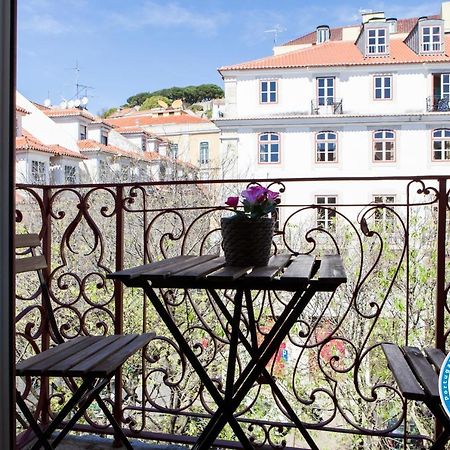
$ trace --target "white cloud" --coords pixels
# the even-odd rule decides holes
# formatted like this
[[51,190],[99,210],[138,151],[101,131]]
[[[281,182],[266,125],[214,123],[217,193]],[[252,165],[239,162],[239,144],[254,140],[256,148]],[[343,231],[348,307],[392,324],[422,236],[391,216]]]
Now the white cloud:
[[163,3],[159,3],[149,0],[143,3],[142,7],[136,10],[132,11],[128,9],[126,13],[113,13],[110,18],[116,23],[127,28],[158,27],[170,28],[173,27],[187,27],[202,32],[215,33],[220,26],[227,21],[228,15],[222,12],[214,14],[206,14],[191,10],[175,2]]
[[35,13],[26,18],[22,21],[19,22],[19,26],[22,30],[31,31],[38,33],[51,34],[60,34],[71,30],[70,26],[58,20],[51,15],[46,13],[40,14]]

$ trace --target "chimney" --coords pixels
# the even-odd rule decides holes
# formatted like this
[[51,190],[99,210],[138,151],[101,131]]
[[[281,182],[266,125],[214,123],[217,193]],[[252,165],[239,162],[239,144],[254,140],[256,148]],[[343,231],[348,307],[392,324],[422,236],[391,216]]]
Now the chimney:
[[371,10],[361,10],[362,22],[364,24],[370,21],[385,21],[385,16],[384,12],[374,12]]
[[441,18],[444,22],[444,32],[446,33],[450,32],[450,1],[446,1],[448,2],[443,2],[441,5]]

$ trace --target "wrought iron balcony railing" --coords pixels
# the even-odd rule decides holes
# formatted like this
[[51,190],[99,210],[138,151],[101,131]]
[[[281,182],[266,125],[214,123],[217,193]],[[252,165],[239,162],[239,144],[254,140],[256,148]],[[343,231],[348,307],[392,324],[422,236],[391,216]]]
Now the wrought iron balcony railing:
[[448,96],[428,96],[427,99],[426,104],[427,112],[449,112],[450,110],[450,97]]
[[[448,270],[446,258],[450,176],[429,177],[396,177],[263,180],[259,182],[282,191],[278,227],[273,246],[274,252],[325,254],[339,252],[343,258],[349,281],[333,295],[324,295],[310,302],[267,369],[272,372],[295,411],[302,411],[301,420],[316,433],[319,448],[329,447],[329,433],[334,433],[333,442],[342,442],[342,448],[424,448],[435,426],[417,403],[404,404],[381,351],[379,343],[389,341],[404,345],[437,346],[443,349],[450,333],[447,294]],[[58,327],[67,340],[83,334],[129,333],[155,329],[158,336],[141,356],[129,361],[117,375],[105,398],[129,437],[191,445],[213,412],[211,400],[186,359],[140,291],[126,289],[106,278],[107,273],[177,255],[220,253],[220,217],[226,213],[222,200],[241,191],[249,182],[242,180],[65,186],[17,186],[17,231],[39,232],[46,257],[52,264],[48,279]],[[180,289],[160,291],[166,306],[221,391],[229,345],[229,329],[208,293]],[[265,448],[303,448],[287,415],[272,398],[270,387],[262,380],[254,386],[236,417],[253,441]],[[36,286],[24,277],[17,280],[16,344],[18,360],[53,345]],[[35,380],[23,379],[17,387],[44,419],[60,407],[68,387],[45,379],[42,386]],[[284,309],[286,300],[280,292],[252,292],[259,334],[269,333],[274,318]],[[101,411],[91,409],[78,430],[101,434],[114,433],[103,425]],[[348,193],[349,202],[328,204],[311,202],[317,192],[323,195],[323,185],[333,186],[331,192]],[[389,195],[396,189],[395,202],[366,204],[367,190],[379,193],[380,185],[389,185]],[[217,443],[220,448],[240,448],[226,428]],[[244,367],[248,353],[240,348],[239,357]],[[328,224],[321,219],[332,214],[334,220]],[[233,293],[225,292],[225,297],[232,301]]]
[[315,99],[311,100],[311,115],[328,115],[343,114],[343,99],[324,98],[322,99]]

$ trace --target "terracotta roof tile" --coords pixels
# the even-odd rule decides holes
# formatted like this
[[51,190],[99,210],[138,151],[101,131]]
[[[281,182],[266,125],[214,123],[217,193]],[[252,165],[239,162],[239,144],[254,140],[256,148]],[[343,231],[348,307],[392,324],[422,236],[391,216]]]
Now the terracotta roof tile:
[[120,156],[124,156],[129,158],[138,159],[142,159],[142,154],[136,152],[126,151],[115,146],[110,145],[106,145],[90,139],[84,140],[78,140],[78,146],[81,152],[91,152],[95,151],[108,153]]
[[[402,40],[391,40],[390,45],[390,55],[385,57],[365,57],[356,46],[353,42],[343,41],[326,42],[320,45],[304,48],[284,54],[264,58],[235,65],[222,67],[219,71],[236,70],[267,69],[333,66],[381,65],[392,64],[431,63],[450,62],[450,58],[446,53],[439,55],[417,55]],[[445,42],[446,48],[450,49],[450,36],[445,36]]]
[[19,137],[16,137],[16,150],[23,151],[28,151],[33,150],[60,156],[66,156],[81,159],[86,159],[83,155],[59,145],[45,145],[38,139],[29,133],[25,131],[23,135]]
[[147,115],[137,115],[115,118],[106,120],[107,123],[121,127],[142,126],[180,124],[206,123],[210,123],[209,119],[204,119],[199,117],[186,114],[181,115],[161,116],[154,117]]
[[30,114],[30,112],[26,109],[20,106],[16,105],[16,112],[19,112],[23,114]]
[[90,120],[95,121],[97,120],[97,117],[86,110],[75,108],[62,109],[58,108],[53,108],[51,109],[43,109],[42,111],[49,117],[64,117],[77,116],[81,116]]
[[[409,33],[413,29],[417,22],[419,18],[415,16],[414,18],[398,19],[397,22],[397,33]],[[308,44],[312,44],[316,42],[316,30],[307,34],[291,40],[281,46],[297,45]],[[344,27],[330,28],[330,41],[342,41],[343,29],[351,27],[358,26],[357,24]],[[429,19],[437,19],[441,17],[438,15],[434,15],[432,16],[428,16]]]

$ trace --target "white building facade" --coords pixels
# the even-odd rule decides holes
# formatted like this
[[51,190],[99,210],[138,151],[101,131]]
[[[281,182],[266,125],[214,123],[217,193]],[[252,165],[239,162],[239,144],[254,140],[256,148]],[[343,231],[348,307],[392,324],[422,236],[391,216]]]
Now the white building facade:
[[[223,117],[214,121],[222,131],[221,148],[222,159],[233,160],[234,164],[227,177],[264,178],[313,178],[371,176],[404,176],[449,174],[450,168],[450,57],[446,55],[450,50],[450,2],[442,4],[441,14],[427,18],[389,19],[382,13],[364,14],[362,25],[331,29],[326,26],[275,49],[274,56],[219,69],[224,80],[226,104]],[[295,204],[329,203],[361,203],[403,201],[404,189],[400,191],[396,183],[368,184],[366,188],[356,189],[349,183],[341,187],[325,182],[311,189],[300,189],[295,192]]]

